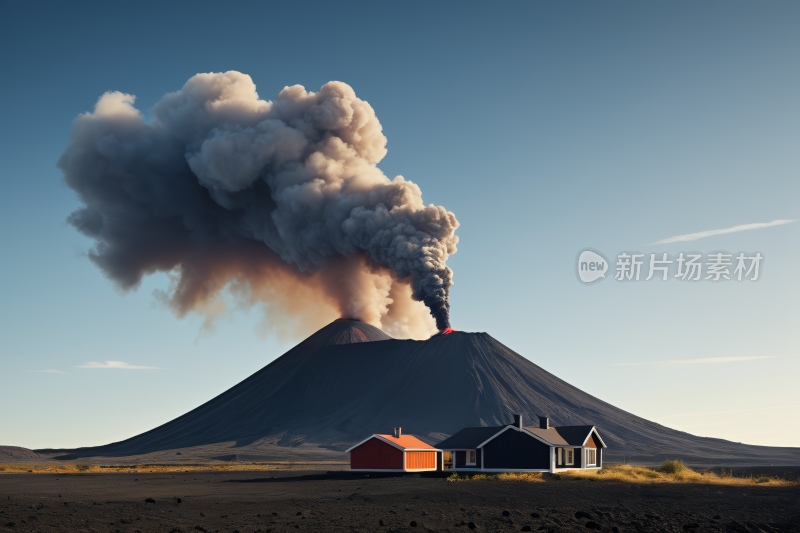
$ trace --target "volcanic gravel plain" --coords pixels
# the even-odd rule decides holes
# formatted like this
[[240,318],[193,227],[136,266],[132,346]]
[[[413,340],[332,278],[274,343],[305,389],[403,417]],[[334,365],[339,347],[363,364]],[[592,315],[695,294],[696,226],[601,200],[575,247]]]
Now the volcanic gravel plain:
[[800,486],[768,487],[689,484],[549,481],[538,483],[491,481],[451,482],[441,475],[382,475],[319,470],[286,470],[270,472],[202,472],[78,474],[7,474],[0,476],[0,532],[46,532],[180,533],[196,532],[233,533],[310,531],[325,532],[434,531],[438,532],[505,531],[557,531],[668,532],[718,531],[740,533],[800,532]]

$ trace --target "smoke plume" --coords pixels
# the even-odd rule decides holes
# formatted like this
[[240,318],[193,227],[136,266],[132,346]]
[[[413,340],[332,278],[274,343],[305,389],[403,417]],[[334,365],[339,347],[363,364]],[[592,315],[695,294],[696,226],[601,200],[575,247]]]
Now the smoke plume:
[[288,316],[325,314],[325,310],[376,324],[404,336],[422,335],[432,321],[419,315],[423,301],[439,330],[449,327],[449,292],[453,272],[444,263],[456,250],[458,221],[442,206],[424,205],[419,187],[401,176],[390,179],[376,166],[386,153],[386,139],[373,109],[344,82],[328,82],[315,94],[298,85],[284,88],[274,101],[260,100],[250,76],[235,71],[195,75],[177,92],[167,94],[151,109],[152,119],[146,122],[134,106],[135,96],[113,91],[100,96],[93,112],[80,115],[75,122],[68,146],[58,162],[68,186],[75,190],[85,206],[69,216],[69,223],[96,242],[89,258],[124,291],[135,289],[145,275],[168,272],[173,282],[160,296],[180,317],[192,310],[208,317],[223,312],[221,293],[226,289],[247,305],[264,304],[268,321]]

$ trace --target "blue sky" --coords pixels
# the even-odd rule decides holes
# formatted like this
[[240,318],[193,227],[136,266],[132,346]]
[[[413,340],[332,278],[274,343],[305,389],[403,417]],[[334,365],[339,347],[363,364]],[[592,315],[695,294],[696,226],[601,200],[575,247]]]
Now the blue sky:
[[[111,89],[137,95],[136,107],[144,112],[196,73],[235,70],[251,75],[263,99],[273,99],[285,85],[300,84],[313,91],[332,79],[346,82],[374,108],[388,138],[388,154],[379,167],[390,177],[400,174],[420,185],[425,202],[444,206],[459,217],[459,251],[447,261],[456,273],[451,295],[453,327],[468,331],[485,331],[543,368],[608,402],[655,421],[697,434],[762,445],[796,445],[800,431],[785,422],[800,418],[798,336],[798,222],[684,242],[646,246],[669,237],[760,222],[798,219],[800,115],[798,4],[788,2],[723,2],[304,3],[300,4],[226,3],[107,3],[6,5],[0,25],[4,66],[0,226],[3,244],[0,352],[0,444],[39,448],[95,445],[123,439],[170,420],[232,386],[289,349],[300,339],[261,334],[258,310],[236,310],[223,318],[212,333],[202,332],[199,317],[178,318],[157,303],[152,291],[168,286],[166,275],[152,276],[135,292],[123,296],[83,255],[92,244],[64,222],[79,203],[54,164],[66,146],[72,121]],[[575,254],[588,246],[612,257],[619,252],[759,252],[766,258],[757,283],[604,282],[584,287],[575,278]],[[152,369],[77,368],[87,362],[119,361]]]

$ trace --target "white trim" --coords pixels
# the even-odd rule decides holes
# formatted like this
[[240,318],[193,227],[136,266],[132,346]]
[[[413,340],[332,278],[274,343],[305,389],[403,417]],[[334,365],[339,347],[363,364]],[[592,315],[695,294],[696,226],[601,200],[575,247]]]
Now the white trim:
[[404,471],[407,470],[406,454],[404,450],[402,454],[403,460],[403,469]]
[[549,472],[553,473],[555,470],[556,466],[555,447],[550,447],[550,468]]
[[597,431],[595,426],[592,426],[592,428],[581,446],[585,446],[586,442],[588,442],[589,438],[592,434],[594,432],[597,437],[604,448],[607,447],[605,444]]

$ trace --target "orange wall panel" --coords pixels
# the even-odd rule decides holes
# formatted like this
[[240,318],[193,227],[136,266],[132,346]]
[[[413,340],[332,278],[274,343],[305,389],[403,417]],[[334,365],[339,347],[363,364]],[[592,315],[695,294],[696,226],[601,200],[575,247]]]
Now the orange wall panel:
[[436,468],[436,452],[406,452],[406,469],[415,469]]

